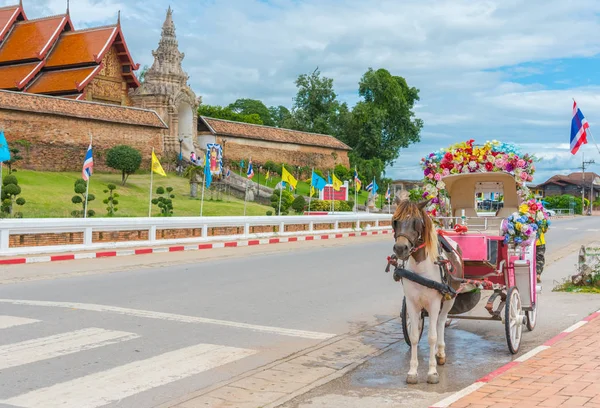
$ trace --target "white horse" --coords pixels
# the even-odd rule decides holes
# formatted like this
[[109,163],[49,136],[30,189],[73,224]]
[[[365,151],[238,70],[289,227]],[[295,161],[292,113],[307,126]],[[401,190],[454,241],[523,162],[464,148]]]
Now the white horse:
[[[424,209],[428,202],[416,203],[396,197],[397,208],[392,223],[395,237],[394,252],[398,259],[404,262],[405,269],[431,281],[442,283],[440,267],[436,262],[440,254],[438,236],[432,221]],[[419,323],[422,309],[426,310],[430,320],[428,336],[430,351],[427,382],[431,384],[437,384],[439,380],[436,363],[444,366],[446,359],[444,336],[445,326],[448,314],[454,303],[454,298],[443,301],[443,297],[440,291],[427,287],[403,277],[402,281],[406,301],[407,315],[411,322],[409,335],[411,346],[411,354],[410,367],[406,380],[408,384],[418,384],[418,364],[417,351],[420,334]],[[442,251],[442,257],[451,261],[454,272],[458,269],[462,275],[462,264],[459,257],[461,251],[453,245],[454,253]]]

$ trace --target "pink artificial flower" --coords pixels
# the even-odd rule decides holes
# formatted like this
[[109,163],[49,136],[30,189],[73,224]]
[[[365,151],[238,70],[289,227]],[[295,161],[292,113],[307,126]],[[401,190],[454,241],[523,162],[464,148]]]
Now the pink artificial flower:
[[498,168],[503,169],[505,164],[505,162],[504,160],[500,158],[496,158],[495,163],[495,164]]
[[442,177],[443,176],[439,173],[436,173],[434,177],[436,181],[440,181]]
[[517,162],[517,167],[521,168],[525,168],[526,164],[525,160],[521,159],[520,158]]
[[522,172],[520,175],[520,178],[524,181],[526,181],[528,178],[528,174],[526,172]]
[[432,175],[431,173],[426,176],[426,177],[430,179],[433,179],[434,175],[433,177],[433,173]]
[[450,170],[447,168],[446,167],[443,171],[443,176],[448,176],[450,174]]

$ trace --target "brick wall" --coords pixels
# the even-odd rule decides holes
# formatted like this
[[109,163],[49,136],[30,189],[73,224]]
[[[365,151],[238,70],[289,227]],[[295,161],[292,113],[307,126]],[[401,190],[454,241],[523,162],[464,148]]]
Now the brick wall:
[[349,163],[348,152],[343,150],[337,150],[330,148],[278,143],[263,141],[230,137],[222,137],[218,136],[217,143],[223,144],[223,139],[227,140],[224,146],[223,154],[226,159],[236,162],[243,160],[247,162],[250,157],[255,164],[263,164],[270,160],[277,163],[283,163],[295,166],[307,166],[322,169],[327,169],[332,168],[337,164],[342,164],[349,168]]
[[[141,151],[144,157],[144,167],[149,165],[152,147],[160,154],[162,150],[162,129],[73,118],[42,114],[4,110],[0,107],[0,125],[4,130],[9,146],[18,148],[24,159],[19,166],[35,170],[76,171],[81,169],[86,150],[89,144],[89,132],[92,132],[94,149],[94,165],[96,169],[106,170],[105,161],[105,151],[118,144],[127,144]],[[24,140],[30,143],[29,149],[14,143],[19,140]]]
[[[93,137],[95,169],[105,170],[105,151],[118,144],[127,144],[141,151],[144,159],[143,166],[149,167],[152,148],[160,155],[163,150],[163,136],[168,130],[155,112],[125,107],[91,103],[37,95],[0,91],[0,129],[4,130],[9,146],[19,148],[24,159],[19,165],[33,170],[80,171],[85,153],[90,141],[90,132]],[[21,140],[28,142],[28,147],[14,143]]]

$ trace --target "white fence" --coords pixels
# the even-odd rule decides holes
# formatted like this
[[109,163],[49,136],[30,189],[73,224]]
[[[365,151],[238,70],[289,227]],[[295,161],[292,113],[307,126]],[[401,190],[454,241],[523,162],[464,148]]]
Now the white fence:
[[[181,217],[159,218],[100,218],[78,219],[61,218],[53,219],[6,219],[0,221],[0,256],[23,254],[34,254],[149,246],[200,243],[204,242],[305,235],[349,232],[363,230],[381,230],[390,228],[391,215],[362,213],[354,214],[344,214],[299,216],[218,217]],[[68,245],[11,245],[11,236],[29,236],[39,234],[68,234],[70,233],[83,234],[83,243]],[[93,242],[94,232],[117,232],[119,231],[147,231],[148,239],[144,240],[104,242]],[[157,239],[157,230],[186,230],[199,228],[202,232],[200,236],[188,238],[168,239]],[[209,228],[232,227],[243,228],[243,233],[234,235],[221,235],[209,236]],[[251,227],[264,226],[274,227],[272,232],[251,233]],[[304,225],[305,231],[286,231],[286,225]],[[314,225],[332,224],[333,228],[315,230]],[[387,226],[379,226],[382,221],[387,223]],[[353,228],[347,228],[350,223]],[[342,223],[345,228],[340,228]]]

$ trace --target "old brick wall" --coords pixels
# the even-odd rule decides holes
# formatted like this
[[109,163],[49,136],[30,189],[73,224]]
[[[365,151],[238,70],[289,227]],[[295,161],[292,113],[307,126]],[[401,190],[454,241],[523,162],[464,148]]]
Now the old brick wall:
[[19,148],[24,159],[21,165],[25,168],[37,170],[80,171],[85,153],[92,133],[93,139],[95,169],[106,170],[105,162],[105,150],[120,144],[127,144],[141,151],[143,156],[143,167],[149,167],[152,148],[161,156],[163,149],[163,136],[168,130],[156,113],[126,107],[98,104],[27,94],[0,91],[0,127],[4,132],[10,146]]
[[278,163],[283,163],[295,166],[305,166],[326,169],[332,168],[337,164],[342,164],[349,168],[349,163],[348,152],[343,150],[337,150],[330,148],[278,143],[263,141],[230,137],[217,137],[217,142],[223,145],[223,139],[227,140],[224,146],[223,154],[225,159],[237,162],[243,159],[247,162],[250,157],[254,163],[263,164],[269,160]]

